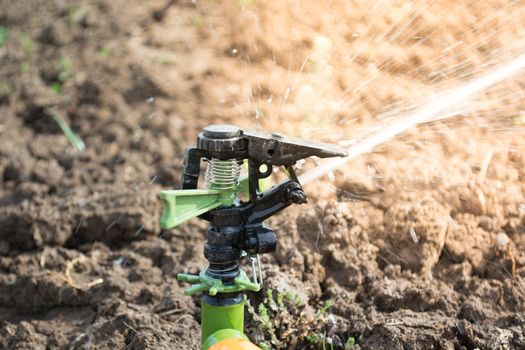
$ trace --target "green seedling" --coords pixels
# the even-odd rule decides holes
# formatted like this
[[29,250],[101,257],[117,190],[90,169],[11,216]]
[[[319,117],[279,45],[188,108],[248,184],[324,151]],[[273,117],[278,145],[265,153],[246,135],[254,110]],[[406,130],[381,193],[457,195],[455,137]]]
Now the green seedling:
[[328,300],[324,302],[322,307],[318,310],[316,314],[316,318],[318,319],[326,315],[327,312],[334,304],[332,300]]
[[10,82],[7,80],[0,80],[0,96],[5,95],[7,95],[11,93],[13,89]]
[[107,47],[101,47],[98,51],[98,57],[103,58],[101,59],[106,59],[110,56],[111,52],[111,49]]
[[355,338],[353,337],[349,337],[346,342],[344,348],[344,350],[350,350],[354,348],[355,344]]
[[330,350],[333,350],[335,346],[332,340],[326,336],[326,332],[322,334],[317,332],[313,332],[306,338],[308,343],[312,345],[316,345],[320,344],[322,345],[322,349],[325,350],[327,349],[327,345],[329,345]]
[[85,21],[87,16],[89,12],[89,8],[85,6],[71,5],[68,10],[69,14],[69,18],[72,23],[80,23]]
[[23,34],[21,37],[20,45],[26,52],[30,53],[33,51],[34,47],[34,43],[30,35],[28,34]]
[[58,71],[57,81],[52,82],[50,85],[50,89],[55,93],[59,94],[62,92],[64,83],[72,76],[72,60],[64,55],[61,59],[55,62],[55,66]]
[[285,299],[294,303],[296,307],[301,307],[305,305],[305,303],[304,301],[299,294],[293,294],[292,292],[288,291],[284,294]]
[[58,63],[59,73],[58,78],[61,83],[63,83],[72,76],[71,71],[72,73],[72,62],[69,58],[64,56],[60,59]]
[[30,69],[30,63],[27,61],[23,61],[25,62],[20,63],[20,72],[23,74],[28,73]]
[[306,337],[307,342],[313,345],[318,344],[320,341],[322,336],[316,332],[314,332],[310,334]]
[[50,86],[51,91],[57,94],[60,94],[62,91],[62,84],[61,84],[58,82],[52,82]]
[[73,131],[65,120],[57,111],[52,109],[47,109],[47,113],[51,115],[73,147],[80,152],[85,150],[85,144],[81,138]]
[[1,47],[5,46],[9,37],[9,31],[6,27],[0,26],[0,47]]

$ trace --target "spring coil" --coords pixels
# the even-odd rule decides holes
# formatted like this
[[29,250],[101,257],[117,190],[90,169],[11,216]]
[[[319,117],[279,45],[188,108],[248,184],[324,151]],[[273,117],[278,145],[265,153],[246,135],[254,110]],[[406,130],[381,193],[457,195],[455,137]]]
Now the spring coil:
[[207,160],[208,164],[205,174],[205,181],[209,189],[226,190],[236,188],[239,184],[239,179],[241,170],[241,166],[236,159],[225,160],[221,160],[214,158]]

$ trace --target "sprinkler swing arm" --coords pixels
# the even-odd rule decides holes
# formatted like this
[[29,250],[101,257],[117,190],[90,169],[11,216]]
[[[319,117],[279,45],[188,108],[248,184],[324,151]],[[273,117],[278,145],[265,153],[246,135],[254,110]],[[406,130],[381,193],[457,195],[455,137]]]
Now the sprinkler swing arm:
[[[293,204],[304,204],[308,200],[292,167],[297,161],[313,156],[323,158],[339,156],[346,156],[346,151],[336,146],[292,138],[275,133],[270,134],[256,131],[247,131],[231,125],[212,125],[204,128],[197,138],[197,145],[186,149],[181,185],[181,190],[167,190],[160,193],[164,208],[161,218],[161,228],[170,229],[194,217],[198,217],[210,222],[203,252],[210,265],[197,275],[178,274],[177,280],[192,283],[191,287],[185,290],[185,295],[203,294],[201,303],[202,321],[202,349],[215,349],[214,344],[220,345],[231,344],[225,349],[257,349],[244,334],[244,291],[260,291],[262,278],[259,262],[259,254],[275,252],[277,245],[276,233],[262,222],[268,218]],[[289,178],[261,193],[259,183],[271,175],[274,166],[284,166]],[[239,260],[248,255],[252,260],[253,282],[239,266]],[[208,189],[197,189],[202,160],[208,163],[205,176]],[[240,176],[241,165],[248,161],[248,176]]]

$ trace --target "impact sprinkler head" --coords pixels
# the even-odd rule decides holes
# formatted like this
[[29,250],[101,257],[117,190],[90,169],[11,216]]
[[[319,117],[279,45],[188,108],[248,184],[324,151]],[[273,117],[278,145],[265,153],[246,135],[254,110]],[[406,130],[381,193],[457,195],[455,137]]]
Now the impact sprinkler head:
[[[325,157],[346,156],[346,151],[336,146],[286,137],[275,133],[271,134],[255,131],[247,131],[231,125],[212,125],[204,128],[198,136],[196,146],[190,147],[186,151],[181,189],[162,191],[159,197],[165,202],[160,226],[167,230],[197,216],[210,222],[203,252],[210,265],[197,275],[178,274],[177,279],[193,284],[184,294],[203,293],[201,305],[203,349],[209,349],[207,344],[226,328],[242,338],[244,291],[260,291],[262,281],[262,271],[259,261],[259,254],[274,252],[277,246],[276,233],[262,222],[292,204],[302,204],[308,201],[292,166],[298,161],[312,156]],[[274,166],[284,166],[289,178],[265,191],[261,190],[260,181],[271,176]],[[208,188],[197,190],[201,160],[208,162],[204,177]],[[250,256],[252,265],[252,280],[239,266],[239,260],[245,256]],[[241,176],[241,167],[247,161],[248,167],[248,176]]]
[[[242,207],[243,216],[251,222],[259,218],[260,222],[283,208],[273,212],[262,213],[262,204],[269,204],[268,196],[258,191],[259,180],[269,177],[272,173],[272,166],[284,166],[290,176],[289,180],[277,186],[280,191],[272,191],[272,201],[281,200],[281,205],[306,203],[307,197],[301,187],[292,167],[297,161],[313,156],[323,158],[341,156],[346,156],[346,151],[338,146],[287,137],[277,133],[267,133],[256,131],[247,131],[231,125],[211,125],[204,128],[197,138],[197,145],[187,149],[185,158],[181,189],[162,191],[160,196],[164,203],[164,209],[161,219],[161,228],[170,229],[196,216],[211,221],[211,216],[206,214],[219,207]],[[205,176],[207,189],[197,189],[201,160],[205,160],[208,164]],[[240,177],[241,165],[248,160],[248,176]],[[250,202],[239,203],[239,196],[242,193],[249,195]]]

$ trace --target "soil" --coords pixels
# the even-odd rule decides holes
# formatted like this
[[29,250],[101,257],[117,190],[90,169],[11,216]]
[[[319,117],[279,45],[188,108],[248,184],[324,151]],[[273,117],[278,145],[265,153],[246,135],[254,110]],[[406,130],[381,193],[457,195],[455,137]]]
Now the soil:
[[[227,123],[331,142],[348,139],[361,127],[389,121],[378,117],[391,110],[406,111],[438,90],[456,85],[518,53],[525,34],[525,3],[519,2],[442,0],[430,3],[394,1],[372,7],[369,1],[317,1],[305,5],[298,1],[185,1],[138,0],[0,1],[0,349],[196,349],[200,348],[199,299],[183,296],[184,285],[174,279],[178,272],[196,273],[207,263],[202,255],[206,224],[196,219],[168,232],[159,229],[161,207],[157,195],[161,189],[178,187],[184,149],[206,124]],[[321,179],[304,187],[311,197],[308,205],[291,209],[268,220],[279,234],[278,252],[263,257],[266,292],[249,295],[248,330],[254,340],[275,349],[525,349],[525,132],[523,125],[525,78],[522,74],[485,92],[465,107],[470,117],[439,120],[409,132],[350,162],[331,179]],[[52,114],[59,113],[87,145],[83,152],[74,149],[53,119]],[[270,325],[262,318],[260,304],[268,306]]]

